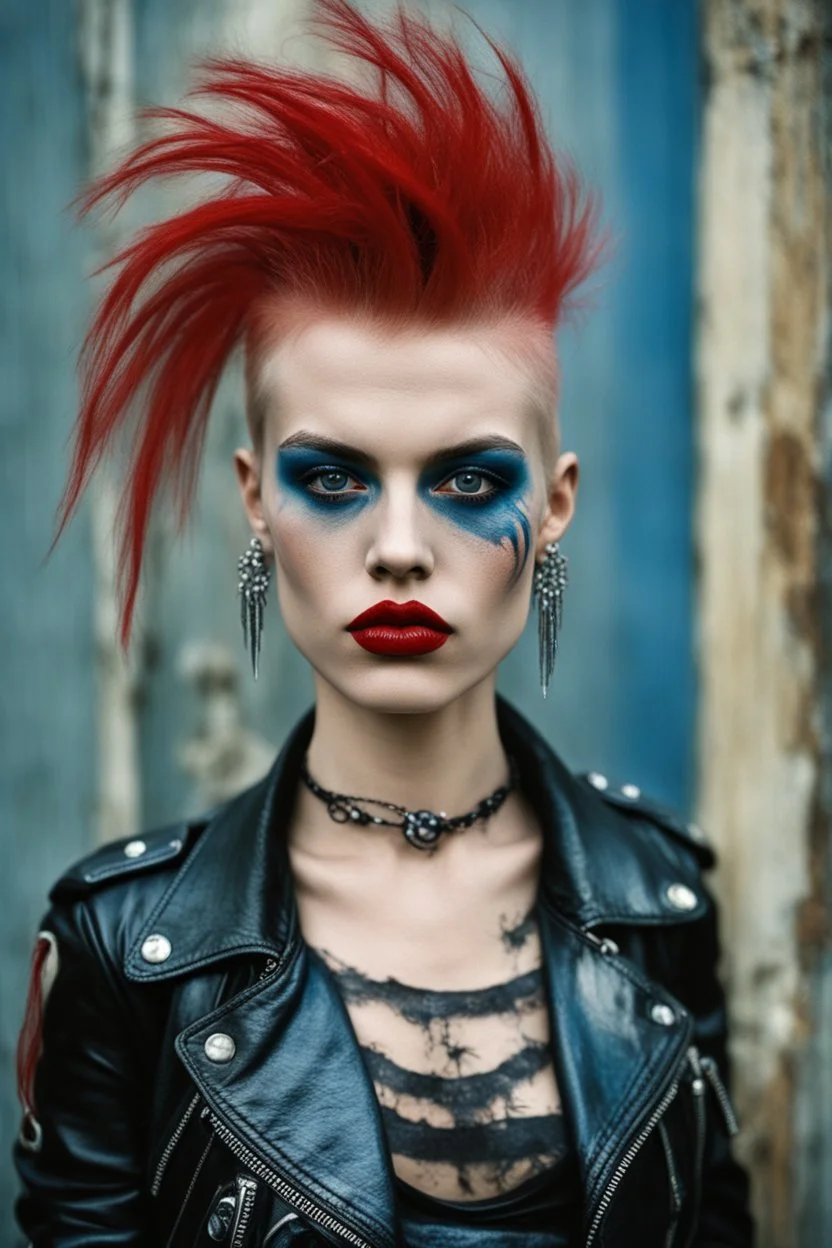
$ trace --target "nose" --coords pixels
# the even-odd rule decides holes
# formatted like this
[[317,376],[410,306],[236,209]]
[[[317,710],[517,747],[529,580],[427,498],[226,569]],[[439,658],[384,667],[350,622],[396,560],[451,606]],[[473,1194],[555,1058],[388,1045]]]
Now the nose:
[[374,511],[375,525],[367,551],[365,565],[368,572],[376,581],[391,577],[400,580],[411,578],[424,580],[434,569],[434,554],[425,532],[425,519],[413,483],[401,482],[390,482],[379,505]]

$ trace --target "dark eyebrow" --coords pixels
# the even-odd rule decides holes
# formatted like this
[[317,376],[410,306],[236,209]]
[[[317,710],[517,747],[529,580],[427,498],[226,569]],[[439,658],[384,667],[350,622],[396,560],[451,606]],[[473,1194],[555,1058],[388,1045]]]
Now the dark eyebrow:
[[[351,461],[373,469],[377,468],[378,462],[375,456],[357,447],[323,436],[304,431],[300,431],[291,435],[279,444],[278,451],[294,447],[310,448],[335,457]],[[427,465],[433,465],[445,460],[461,458],[489,450],[504,450],[524,456],[523,448],[511,439],[500,435],[488,435],[454,444],[431,454],[428,458]]]

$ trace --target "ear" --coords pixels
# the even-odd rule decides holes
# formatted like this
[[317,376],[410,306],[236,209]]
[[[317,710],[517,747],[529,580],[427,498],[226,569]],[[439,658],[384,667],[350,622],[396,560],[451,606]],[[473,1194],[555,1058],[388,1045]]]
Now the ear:
[[234,453],[233,460],[244,508],[253,533],[259,538],[266,553],[273,554],[273,546],[270,532],[264,512],[261,488],[262,477],[260,459],[256,452],[249,448],[238,448]]
[[570,524],[575,510],[579,477],[579,465],[577,457],[574,452],[565,452],[559,456],[549,482],[547,508],[538,535],[535,546],[535,558],[542,558],[547,543],[559,541]]

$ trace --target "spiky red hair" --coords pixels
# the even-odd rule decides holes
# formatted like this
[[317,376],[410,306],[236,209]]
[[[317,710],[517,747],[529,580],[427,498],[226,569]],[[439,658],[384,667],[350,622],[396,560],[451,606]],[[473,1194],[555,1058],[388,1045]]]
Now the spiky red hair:
[[431,324],[516,315],[555,329],[569,296],[590,272],[599,254],[595,206],[572,167],[555,159],[545,135],[535,99],[518,63],[489,39],[505,75],[503,97],[485,95],[453,36],[437,34],[423,19],[399,11],[389,28],[373,25],[345,0],[318,0],[316,22],[331,43],[370,70],[374,87],[364,90],[327,76],[229,59],[208,60],[193,95],[213,97],[222,107],[209,115],[160,107],[142,114],[166,123],[164,133],[144,143],[79,197],[79,216],[108,199],[119,208],[138,186],[154,178],[210,172],[227,177],[223,189],[186,211],[143,230],[108,265],[116,274],[95,315],[80,355],[81,397],[71,468],[58,515],[59,536],[99,460],[132,416],[135,422],[120,517],[121,638],[128,643],[151,507],[162,485],[172,486],[183,523],[193,495],[211,403],[226,362],[237,343],[255,351],[263,307],[292,295],[331,308],[367,312],[383,321]]

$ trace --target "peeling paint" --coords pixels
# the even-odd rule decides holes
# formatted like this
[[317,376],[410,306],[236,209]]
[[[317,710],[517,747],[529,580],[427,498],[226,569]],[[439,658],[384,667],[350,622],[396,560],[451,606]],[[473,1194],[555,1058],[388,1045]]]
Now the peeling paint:
[[828,522],[824,518],[830,481],[823,451],[823,413],[829,390],[830,227],[832,223],[828,144],[832,18],[822,0],[707,0],[703,28],[709,90],[704,117],[700,202],[700,320],[698,349],[700,486],[697,507],[701,613],[700,818],[722,850],[718,890],[724,906],[725,964],[733,1024],[736,1097],[746,1128],[738,1146],[752,1173],[761,1248],[832,1243],[832,1209],[811,1150],[832,1154],[832,1099],[814,1094],[806,1077],[830,1051],[813,1004],[830,994],[817,977],[829,974],[829,801],[822,788],[829,736],[828,598],[829,560]]

